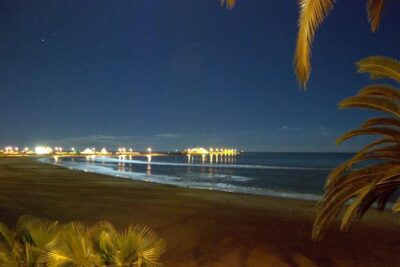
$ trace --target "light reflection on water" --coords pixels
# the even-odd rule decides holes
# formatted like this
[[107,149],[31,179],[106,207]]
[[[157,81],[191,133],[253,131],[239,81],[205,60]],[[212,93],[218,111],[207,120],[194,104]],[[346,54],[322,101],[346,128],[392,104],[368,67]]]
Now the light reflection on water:
[[50,158],[50,162],[72,168],[113,175],[133,179],[197,188],[213,188],[217,190],[252,193],[253,194],[280,194],[287,195],[293,194],[297,196],[304,194],[317,196],[321,194],[324,182],[330,170],[351,156],[347,154],[297,154],[283,153],[279,154],[265,153],[247,153],[236,156],[210,155],[201,156],[172,155],[164,156],[149,155],[139,156],[95,157],[87,156],[72,158]]

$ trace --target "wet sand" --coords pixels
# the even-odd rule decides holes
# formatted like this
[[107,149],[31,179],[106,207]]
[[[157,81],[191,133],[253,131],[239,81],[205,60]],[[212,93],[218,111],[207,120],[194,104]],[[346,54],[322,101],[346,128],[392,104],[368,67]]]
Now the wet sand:
[[79,220],[89,225],[98,220],[109,220],[119,227],[124,227],[130,224],[145,223],[155,230],[167,241],[167,251],[162,257],[163,266],[231,266],[400,266],[400,215],[393,214],[389,211],[382,213],[370,211],[362,221],[354,223],[348,233],[338,232],[338,225],[333,225],[321,242],[315,242],[310,239],[315,203],[304,201],[201,190],[187,189],[173,187],[69,170],[52,165],[40,163],[33,159],[0,158],[0,220],[12,226],[20,215],[28,214],[61,221]]

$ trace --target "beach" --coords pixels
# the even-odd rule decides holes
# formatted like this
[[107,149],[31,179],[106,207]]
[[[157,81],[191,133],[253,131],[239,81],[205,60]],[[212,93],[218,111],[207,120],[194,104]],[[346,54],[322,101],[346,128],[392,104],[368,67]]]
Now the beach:
[[311,231],[314,214],[315,202],[309,201],[202,190],[181,188],[65,169],[58,166],[38,162],[36,159],[0,158],[0,220],[13,227],[18,217],[24,213],[64,222],[78,220],[90,225],[99,220],[109,220],[119,228],[134,224],[147,224],[166,240],[167,250],[160,260],[166,266],[352,266],[399,266],[400,239],[399,216],[387,211],[381,213],[370,210],[361,222],[355,222],[347,233],[339,232],[337,224],[333,225],[321,242],[311,241]]

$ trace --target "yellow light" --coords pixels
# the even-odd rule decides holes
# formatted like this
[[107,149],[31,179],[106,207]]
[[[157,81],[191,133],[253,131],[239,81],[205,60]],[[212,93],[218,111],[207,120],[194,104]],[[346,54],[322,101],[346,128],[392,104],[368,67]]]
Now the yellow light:
[[53,151],[50,147],[42,146],[38,146],[36,147],[35,148],[35,153],[39,155],[43,155],[52,153]]
[[85,150],[81,152],[83,154],[90,155],[94,153],[94,151],[92,149],[88,148],[85,149]]

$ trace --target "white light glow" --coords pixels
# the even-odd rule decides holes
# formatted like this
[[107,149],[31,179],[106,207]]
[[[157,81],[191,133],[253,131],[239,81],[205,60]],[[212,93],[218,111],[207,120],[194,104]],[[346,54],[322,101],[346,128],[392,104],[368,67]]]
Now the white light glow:
[[53,152],[52,148],[44,146],[38,146],[36,147],[35,148],[35,153],[39,155],[43,155],[52,153]]

